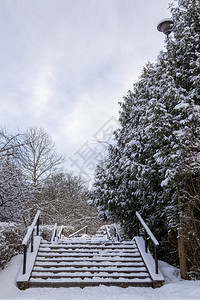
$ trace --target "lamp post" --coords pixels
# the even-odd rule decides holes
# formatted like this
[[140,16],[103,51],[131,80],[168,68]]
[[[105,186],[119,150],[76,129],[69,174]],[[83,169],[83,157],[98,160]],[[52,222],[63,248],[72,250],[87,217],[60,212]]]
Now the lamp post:
[[[188,268],[186,256],[186,246],[185,242],[183,238],[182,227],[181,207],[180,198],[180,193],[178,181],[177,179],[177,198],[178,202],[179,216],[180,228],[177,230],[178,234],[178,248],[179,256],[180,268],[181,278],[186,279],[188,279],[188,274],[187,276]],[[167,18],[166,19],[162,19],[158,24],[157,26],[157,30],[165,34],[167,37],[168,39],[169,34],[172,32],[173,28],[173,22],[171,19]]]
[[164,33],[168,37],[169,34],[171,33],[173,25],[173,21],[171,19],[167,18],[166,18],[164,19],[163,19],[159,22],[157,26],[157,30]]

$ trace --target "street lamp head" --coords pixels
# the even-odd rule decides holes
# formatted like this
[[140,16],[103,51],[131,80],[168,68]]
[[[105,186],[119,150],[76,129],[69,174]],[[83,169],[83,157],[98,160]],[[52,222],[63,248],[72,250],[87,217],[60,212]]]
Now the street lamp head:
[[157,28],[158,31],[162,32],[168,36],[171,33],[173,25],[173,21],[171,19],[167,18],[165,19],[163,19],[158,23]]

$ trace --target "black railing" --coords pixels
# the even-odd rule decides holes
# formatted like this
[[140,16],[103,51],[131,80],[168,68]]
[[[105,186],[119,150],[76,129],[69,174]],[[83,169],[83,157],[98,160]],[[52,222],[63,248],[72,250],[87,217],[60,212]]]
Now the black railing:
[[136,212],[137,222],[137,236],[141,235],[140,234],[140,224],[142,225],[144,232],[145,250],[146,254],[148,251],[148,235],[151,240],[152,241],[154,250],[153,251],[153,255],[155,262],[155,273],[158,274],[158,264],[157,249],[159,245],[159,243],[151,231],[148,226],[142,218],[138,212]]
[[40,212],[39,210],[36,214],[32,223],[29,227],[25,236],[22,242],[23,250],[23,274],[27,273],[26,272],[27,253],[27,248],[29,244],[30,241],[31,245],[30,249],[32,253],[34,249],[34,237],[35,225],[36,227],[36,234],[38,237],[39,233],[39,222]]

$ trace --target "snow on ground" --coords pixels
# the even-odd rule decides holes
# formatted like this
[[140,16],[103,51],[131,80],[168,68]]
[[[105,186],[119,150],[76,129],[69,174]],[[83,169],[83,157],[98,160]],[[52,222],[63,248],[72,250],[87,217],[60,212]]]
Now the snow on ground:
[[181,300],[185,299],[189,300],[196,299],[200,299],[200,281],[188,281],[180,280],[179,277],[178,270],[163,262],[159,262],[160,269],[165,278],[165,285],[160,288],[155,289],[151,288],[131,287],[127,288],[111,287],[102,286],[96,287],[87,287],[83,289],[79,288],[32,288],[22,291],[17,288],[15,284],[16,277],[22,261],[22,255],[16,255],[11,261],[6,269],[0,271],[0,299],[5,300],[7,299],[18,300],[66,300],[134,300]]

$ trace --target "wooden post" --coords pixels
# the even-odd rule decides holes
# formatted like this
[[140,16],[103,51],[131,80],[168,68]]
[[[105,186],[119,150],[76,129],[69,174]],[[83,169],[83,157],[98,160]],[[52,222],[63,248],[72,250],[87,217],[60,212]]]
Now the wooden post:
[[154,247],[154,253],[155,267],[155,273],[158,274],[158,261],[157,252],[157,248],[155,244]]
[[185,242],[182,235],[182,229],[178,229],[178,246],[179,258],[180,268],[180,272],[181,278],[187,280],[188,278],[188,273],[187,275],[188,270],[188,266],[186,256],[186,247]]
[[178,201],[179,219],[180,227],[177,231],[178,235],[178,250],[179,256],[180,272],[181,278],[187,280],[188,278],[188,273],[187,275],[188,269],[188,267],[186,255],[186,247],[183,235],[182,224],[182,220],[181,211],[182,213],[180,198],[180,191],[178,183],[177,186],[177,195]]

